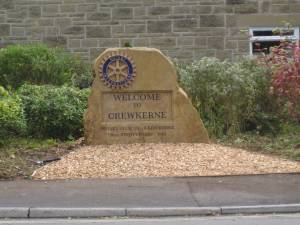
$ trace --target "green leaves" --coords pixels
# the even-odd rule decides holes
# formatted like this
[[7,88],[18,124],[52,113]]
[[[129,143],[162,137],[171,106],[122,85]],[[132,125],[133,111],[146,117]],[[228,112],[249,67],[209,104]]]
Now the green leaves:
[[10,95],[4,88],[0,86],[0,144],[8,137],[25,135],[24,134],[26,129],[26,124],[24,115],[20,99],[15,95]]
[[68,139],[68,137],[78,137],[82,135],[83,127],[83,116],[84,112],[87,107],[87,100],[90,90],[88,89],[80,89],[64,86],[60,87],[56,87],[48,85],[41,86],[33,85],[24,85],[17,91],[20,97],[24,106],[25,115],[28,126],[28,134],[35,137],[47,137],[63,139]]
[[0,50],[0,85],[6,87],[10,86],[16,89],[25,83],[42,85],[45,84],[49,84],[59,86],[65,85],[83,88],[89,87],[93,79],[91,66],[85,63],[74,55],[69,54],[58,48],[49,48],[44,45],[39,44],[37,45],[12,45]]
[[266,69],[257,65],[255,61],[246,58],[236,62],[221,61],[215,58],[203,58],[188,65],[178,65],[178,70],[180,77],[180,81],[184,88],[188,93],[199,112],[207,128],[212,136],[219,137],[223,135],[235,133],[242,131],[249,130],[273,130],[267,127],[271,126],[274,118],[271,116],[266,119],[265,116],[273,113],[274,108],[272,99],[270,99],[268,92],[270,84],[270,78]]

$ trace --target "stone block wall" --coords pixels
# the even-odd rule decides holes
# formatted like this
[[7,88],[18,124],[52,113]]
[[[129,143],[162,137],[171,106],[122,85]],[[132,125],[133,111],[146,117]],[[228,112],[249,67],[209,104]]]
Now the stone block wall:
[[145,46],[158,48],[171,57],[175,57],[181,60],[188,61],[206,56],[215,56],[222,59],[231,58],[249,53],[249,38],[247,33],[241,31],[246,29],[250,26],[280,26],[283,20],[289,21],[297,27],[300,23],[300,0],[0,0],[0,46],[15,43],[31,43],[42,42],[52,46],[61,46],[69,51],[80,55],[83,59],[91,61],[106,48],[123,46],[126,42],[134,46]]

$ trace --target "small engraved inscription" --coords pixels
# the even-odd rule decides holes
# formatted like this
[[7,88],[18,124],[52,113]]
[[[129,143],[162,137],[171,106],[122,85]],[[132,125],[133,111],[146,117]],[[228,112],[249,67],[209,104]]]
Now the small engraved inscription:
[[175,129],[174,125],[169,124],[171,125],[154,125],[134,126],[122,127],[117,126],[113,127],[102,127],[101,130],[105,132],[110,137],[145,137],[158,136],[162,137],[167,135],[167,132],[172,131]]

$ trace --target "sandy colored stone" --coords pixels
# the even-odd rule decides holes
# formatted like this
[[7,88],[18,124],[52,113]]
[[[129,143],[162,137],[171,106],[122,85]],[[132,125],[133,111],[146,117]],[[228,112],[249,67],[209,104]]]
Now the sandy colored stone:
[[[142,143],[164,143],[199,142],[208,143],[209,141],[207,132],[197,112],[185,92],[178,86],[176,72],[173,65],[169,59],[162,54],[159,50],[151,48],[117,48],[107,50],[96,59],[95,66],[96,74],[88,104],[88,109],[85,115],[85,133],[86,143],[94,145],[99,144]],[[135,70],[134,80],[127,86],[120,89],[111,87],[101,80],[103,77],[101,73],[104,64],[112,55],[122,55],[129,59],[132,63]],[[112,73],[113,70],[107,70]]]
[[204,144],[200,143],[194,144],[189,143],[173,144],[153,144],[134,144],[112,145],[88,146],[80,148],[62,158],[62,160],[45,166],[39,169],[35,172],[34,179],[64,179],[87,178],[110,178],[133,177],[151,177],[174,176],[211,176],[228,175],[251,174],[279,173],[300,172],[300,162],[283,159],[276,156],[269,155],[213,144]]

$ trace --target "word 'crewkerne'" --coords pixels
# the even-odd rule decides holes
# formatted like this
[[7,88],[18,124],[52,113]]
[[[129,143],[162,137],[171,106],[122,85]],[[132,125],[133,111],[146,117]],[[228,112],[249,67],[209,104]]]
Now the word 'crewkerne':
[[166,119],[167,117],[167,113],[165,112],[119,112],[115,113],[108,113],[108,119],[113,120],[117,120],[140,119]]

